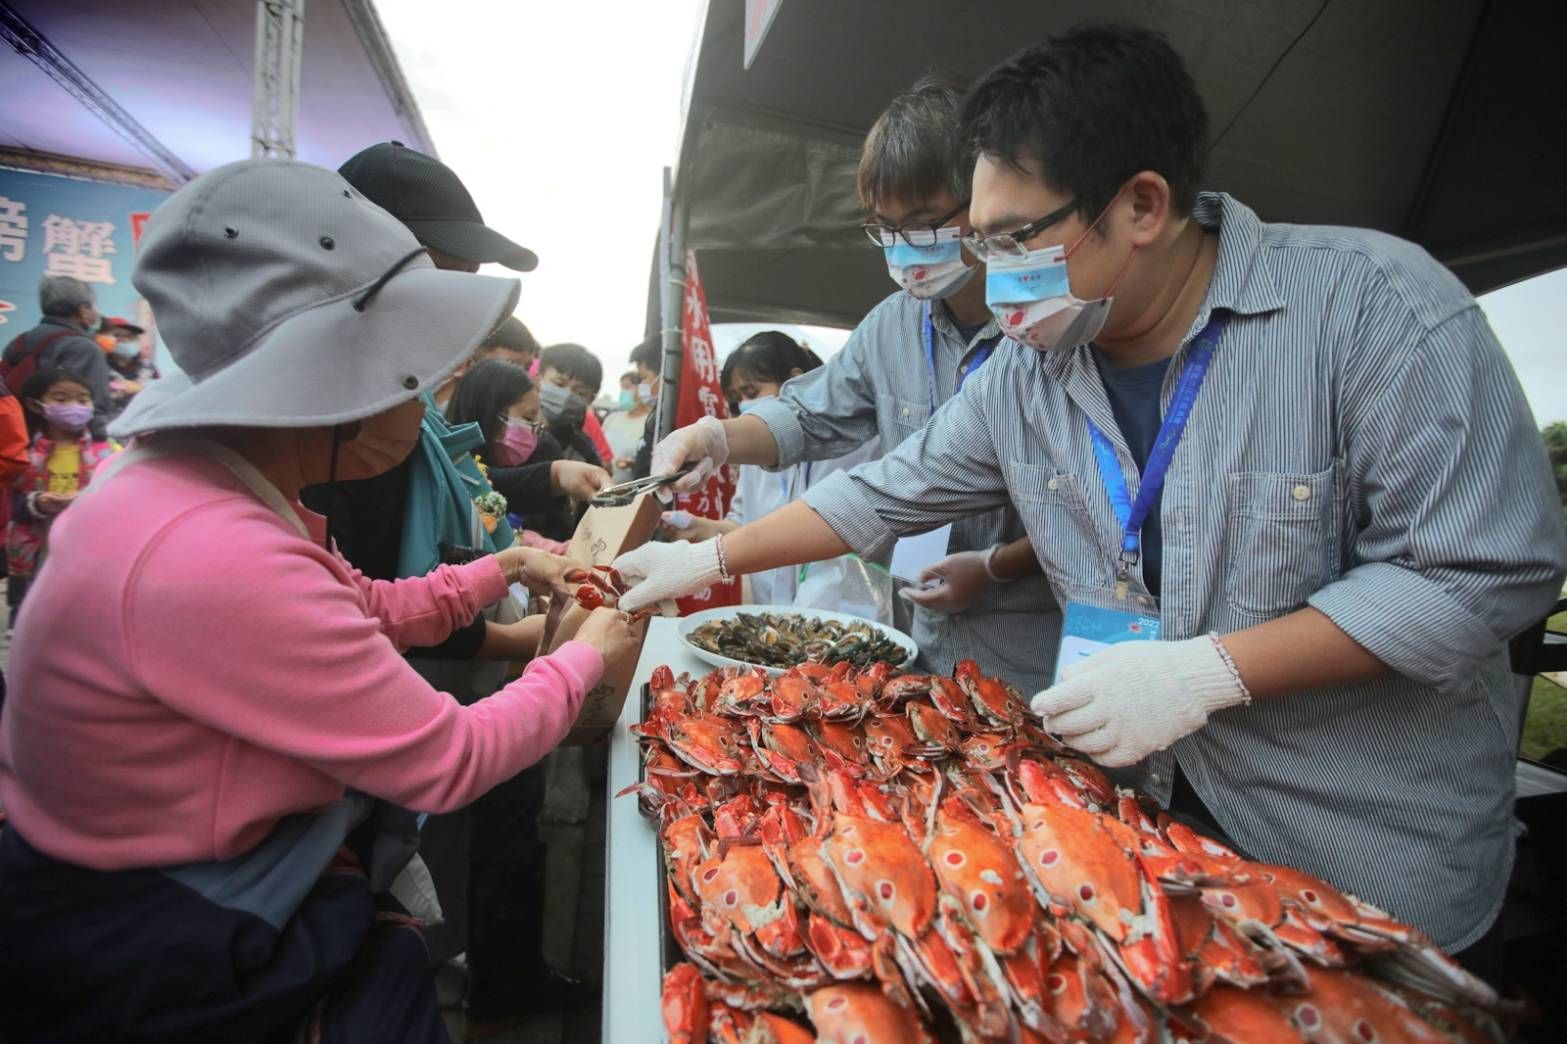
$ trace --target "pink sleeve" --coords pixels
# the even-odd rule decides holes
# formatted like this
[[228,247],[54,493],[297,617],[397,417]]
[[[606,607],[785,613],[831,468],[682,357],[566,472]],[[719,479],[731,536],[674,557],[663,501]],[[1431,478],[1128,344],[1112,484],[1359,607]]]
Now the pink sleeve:
[[380,622],[382,631],[400,651],[412,647],[437,645],[446,640],[454,630],[469,625],[484,608],[497,602],[507,594],[508,586],[496,558],[490,556],[459,566],[442,565],[425,576],[392,581],[369,580],[339,557],[338,561],[350,570],[370,615]]
[[321,549],[285,531],[258,506],[254,511],[204,510],[184,516],[158,536],[132,571],[122,601],[126,662],[146,693],[186,716],[258,746],[295,757],[349,786],[420,811],[439,812],[459,808],[542,757],[564,737],[586,693],[602,676],[603,662],[594,648],[574,641],[531,664],[522,677],[493,696],[466,707],[430,686],[398,655],[360,604],[360,593],[337,561]]

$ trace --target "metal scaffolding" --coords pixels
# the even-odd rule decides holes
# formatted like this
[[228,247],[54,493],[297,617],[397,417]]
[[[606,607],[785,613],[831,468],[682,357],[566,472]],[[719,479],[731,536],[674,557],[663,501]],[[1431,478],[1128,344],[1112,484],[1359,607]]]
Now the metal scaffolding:
[[257,0],[251,157],[293,159],[295,155],[295,130],[298,117],[304,12],[304,0]]

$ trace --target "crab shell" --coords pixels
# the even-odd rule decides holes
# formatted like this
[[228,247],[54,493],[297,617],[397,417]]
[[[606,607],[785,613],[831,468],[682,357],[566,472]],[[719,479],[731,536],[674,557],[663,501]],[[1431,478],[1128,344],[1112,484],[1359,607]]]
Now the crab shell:
[[665,975],[662,986],[661,1009],[665,1029],[671,1044],[701,1044],[707,1037],[709,1018],[709,1007],[705,984],[698,969],[688,962],[679,962]]
[[1366,977],[1348,972],[1320,969],[1310,972],[1311,990],[1306,996],[1275,997],[1275,1004],[1291,1021],[1303,1040],[1324,1044],[1398,1042],[1417,1044],[1435,1044],[1452,1040],[1448,1035],[1419,1016],[1401,999],[1377,986]]
[[1036,907],[1027,882],[1009,846],[950,799],[938,809],[933,832],[927,843],[927,856],[943,892],[957,902],[963,911],[963,919],[993,953],[1014,954],[1031,934]]
[[735,724],[723,718],[711,715],[693,715],[662,724],[661,735],[672,752],[683,761],[709,775],[725,776],[738,774],[744,767],[739,755],[743,734]]
[[[908,939],[918,939],[929,926],[936,907],[936,884],[931,870],[902,826],[840,812],[834,816],[831,832],[821,844],[821,854],[835,874],[851,908],[871,911],[874,918],[888,924]],[[865,934],[863,922],[856,926]]]
[[816,1032],[816,1040],[825,1044],[880,1044],[885,1041],[900,1044],[931,1044],[931,1038],[914,1012],[892,1002],[876,987],[864,984],[842,984],[817,989],[806,997],[807,1010]]
[[956,664],[955,677],[959,687],[969,699],[979,718],[993,726],[1016,728],[1023,720],[1026,709],[1020,693],[1013,687],[1002,681],[983,675],[975,661],[966,658]]
[[1301,1041],[1302,1037],[1289,1018],[1264,991],[1242,989],[1229,985],[1220,984],[1212,987],[1181,1014],[1181,1020],[1195,1023],[1201,1034],[1189,1036],[1176,1034],[1176,1044],[1186,1044],[1198,1040],[1221,1044],[1245,1044],[1252,1041],[1283,1042]]
[[723,917],[737,930],[750,936],[782,915],[780,901],[782,885],[776,871],[759,845],[731,845],[721,854],[714,855],[693,870],[693,882],[702,902],[704,918],[710,913]]

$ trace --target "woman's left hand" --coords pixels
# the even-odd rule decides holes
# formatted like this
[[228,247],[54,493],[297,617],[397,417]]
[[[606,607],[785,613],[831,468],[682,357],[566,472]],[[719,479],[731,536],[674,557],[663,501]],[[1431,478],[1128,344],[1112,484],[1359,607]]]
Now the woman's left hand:
[[522,583],[531,593],[547,595],[563,595],[570,589],[564,578],[568,572],[585,568],[580,562],[539,549],[524,547],[512,547],[499,552],[496,557],[509,584]]

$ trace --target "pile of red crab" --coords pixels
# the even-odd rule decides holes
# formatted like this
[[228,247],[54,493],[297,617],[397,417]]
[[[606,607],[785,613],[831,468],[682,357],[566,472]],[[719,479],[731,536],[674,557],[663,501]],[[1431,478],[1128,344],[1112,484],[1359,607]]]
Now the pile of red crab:
[[645,814],[658,818],[672,935],[687,956],[664,977],[663,1016],[672,1041],[970,1041],[1487,1041],[1521,1013],[1410,927],[1298,870],[1253,862],[1161,813],[1145,797],[1113,787],[1092,763],[1073,756],[1037,726],[1016,689],[963,662],[953,677],[895,676],[889,667],[800,665],[775,678],[732,670],[677,680],[666,667],[653,675],[647,719],[637,730],[645,743],[645,780],[635,788]]

